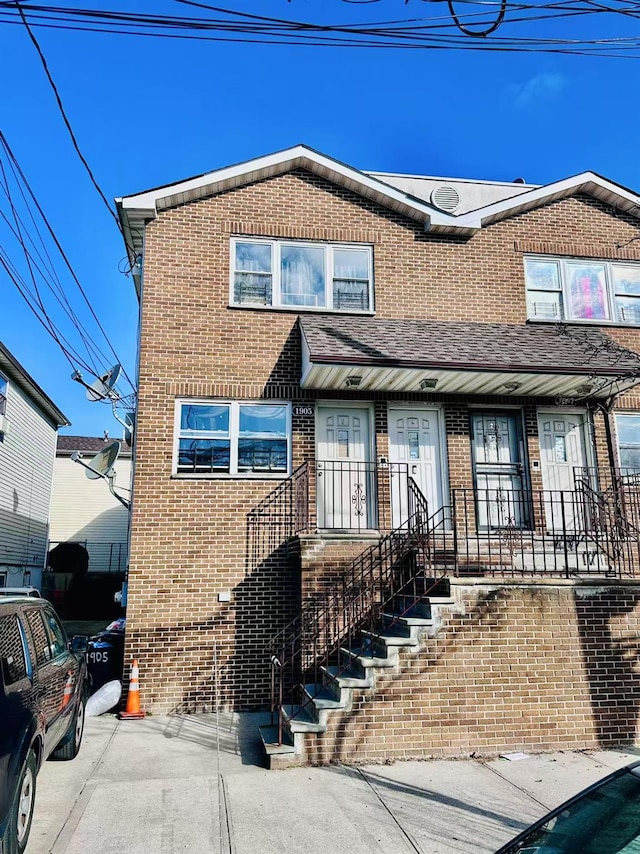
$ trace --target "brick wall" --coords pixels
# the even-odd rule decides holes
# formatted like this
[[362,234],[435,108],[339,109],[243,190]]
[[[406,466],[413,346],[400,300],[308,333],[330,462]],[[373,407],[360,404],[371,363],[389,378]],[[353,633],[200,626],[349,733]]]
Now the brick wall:
[[[522,323],[526,317],[522,254],[530,244],[555,246],[559,235],[568,251],[605,257],[640,258],[636,243],[620,251],[613,245],[638,236],[636,221],[584,196],[553,203],[494,225],[467,239],[426,234],[421,226],[306,172],[294,172],[164,211],[146,229],[141,332],[139,392],[129,584],[127,655],[140,658],[142,700],[152,711],[201,707],[211,695],[215,639],[222,705],[246,708],[265,704],[269,673],[264,665],[267,640],[296,614],[300,576],[294,557],[275,546],[258,561],[250,557],[250,513],[277,485],[267,480],[186,479],[172,476],[175,399],[184,396],[310,401],[317,395],[299,389],[300,347],[296,312],[229,308],[229,239],[234,233],[338,241],[364,241],[374,246],[376,315],[382,317],[481,320]],[[387,400],[440,402],[445,410],[450,485],[471,486],[467,397],[459,396],[332,393],[330,398],[375,401],[379,456],[386,453],[386,404]],[[314,454],[313,418],[295,417],[293,424],[293,467]],[[530,449],[535,447],[535,406],[555,401],[517,400],[526,407]],[[616,339],[640,352],[640,330],[611,329]],[[516,402],[511,397],[473,399],[494,407]],[[625,395],[625,406],[640,409],[640,396]],[[219,601],[220,592],[232,594],[230,603]]]
[[401,666],[390,671],[378,670],[375,688],[355,691],[351,710],[330,715],[327,733],[307,738],[309,760],[315,764],[334,761],[371,762],[395,759],[494,754],[498,752],[609,748],[637,741],[640,730],[640,685],[636,671],[640,637],[640,585],[596,588],[572,583],[498,585],[453,583],[451,587],[459,605],[443,614],[443,626],[436,637],[427,639],[419,652],[401,654]]

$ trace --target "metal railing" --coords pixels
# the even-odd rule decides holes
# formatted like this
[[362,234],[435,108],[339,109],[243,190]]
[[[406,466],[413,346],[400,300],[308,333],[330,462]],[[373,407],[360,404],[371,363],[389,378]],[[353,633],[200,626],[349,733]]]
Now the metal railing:
[[104,542],[81,539],[83,540],[49,541],[47,554],[58,545],[69,544],[80,545],[84,547],[89,555],[88,571],[99,573],[117,573],[126,571],[128,556],[128,542]]
[[309,465],[305,462],[294,471],[291,476],[280,482],[247,516],[247,558],[253,569],[265,558],[287,544],[298,534],[309,529]]
[[[432,560],[437,544],[433,532],[426,500],[410,476],[408,482],[408,517],[402,525],[362,552],[349,566],[341,578],[322,593],[303,604],[299,616],[275,636],[270,644],[272,725],[277,715],[280,743],[282,739],[282,707],[288,707],[288,717],[301,715],[321,689],[325,672],[337,675],[348,673],[358,655],[376,655],[371,634],[381,631],[384,624],[385,631],[392,630],[395,623],[438,583],[432,576]],[[396,615],[390,619],[386,615],[387,610]]]
[[629,524],[622,525],[611,500],[583,482],[574,490],[553,490],[453,489],[450,513],[452,528],[451,547],[457,575],[541,575],[566,577],[589,574],[620,577],[640,574],[640,531]]

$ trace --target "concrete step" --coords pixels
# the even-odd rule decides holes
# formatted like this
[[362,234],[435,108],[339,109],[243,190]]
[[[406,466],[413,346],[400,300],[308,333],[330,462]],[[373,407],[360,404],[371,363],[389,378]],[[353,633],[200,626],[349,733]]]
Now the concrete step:
[[361,668],[366,673],[367,668],[377,667],[382,668],[394,667],[397,663],[397,656],[376,655],[376,650],[371,646],[366,647],[351,649],[353,650],[341,649],[340,651],[345,663],[352,662],[354,669]]
[[400,616],[392,613],[384,613],[383,617],[385,629],[396,626],[405,627],[430,627],[435,624],[431,616],[427,617],[420,615],[404,615]]
[[341,668],[336,665],[332,665],[327,667],[323,666],[321,668],[327,680],[336,684],[340,688],[368,688],[373,686],[370,677],[361,674],[354,670]]
[[283,729],[283,743],[278,743],[278,726],[267,725],[258,727],[264,751],[267,768],[271,770],[288,768],[306,764],[305,757],[297,751],[293,744],[290,734]]
[[310,700],[318,712],[326,711],[329,712],[346,708],[346,703],[336,698],[328,687],[319,683],[314,683],[303,686],[305,694]]
[[320,723],[315,717],[312,710],[299,705],[297,706],[291,706],[287,705],[282,707],[281,714],[285,725],[292,734],[309,732],[322,733],[326,731],[326,724]]
[[401,630],[389,629],[388,631],[383,629],[378,632],[361,631],[362,637],[370,640],[372,644],[381,643],[388,647],[412,647],[420,645],[417,637],[404,633],[405,626]]

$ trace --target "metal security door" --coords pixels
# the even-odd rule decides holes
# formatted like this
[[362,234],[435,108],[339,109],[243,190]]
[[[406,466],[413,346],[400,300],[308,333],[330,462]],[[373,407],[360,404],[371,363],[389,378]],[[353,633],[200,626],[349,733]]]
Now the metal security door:
[[319,528],[350,531],[375,528],[375,480],[370,455],[369,409],[319,407],[317,418],[317,507]]
[[559,411],[540,411],[538,415],[539,435],[547,528],[555,532],[572,531],[580,529],[584,523],[584,507],[575,490],[575,474],[582,471],[586,466],[586,457],[584,435],[585,414],[572,414]]
[[475,482],[477,526],[479,530],[489,530],[508,526],[523,527],[528,524],[528,497],[525,491],[524,468],[524,447],[520,412],[509,413],[494,411],[479,411],[473,413],[471,419],[471,433]]
[[393,527],[399,527],[408,520],[408,503],[407,478],[411,476],[427,500],[430,516],[442,507],[442,480],[439,411],[415,408],[403,409],[390,408],[388,412],[392,497]]

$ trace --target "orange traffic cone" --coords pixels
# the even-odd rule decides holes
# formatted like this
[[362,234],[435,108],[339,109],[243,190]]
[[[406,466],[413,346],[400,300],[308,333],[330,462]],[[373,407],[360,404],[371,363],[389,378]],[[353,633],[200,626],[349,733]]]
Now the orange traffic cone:
[[73,695],[74,687],[74,675],[72,671],[70,671],[66,682],[64,690],[60,708],[63,709],[69,704]]
[[134,658],[132,665],[126,707],[125,711],[118,714],[119,719],[138,719],[146,717],[146,713],[140,709],[139,688],[139,677],[138,662]]

